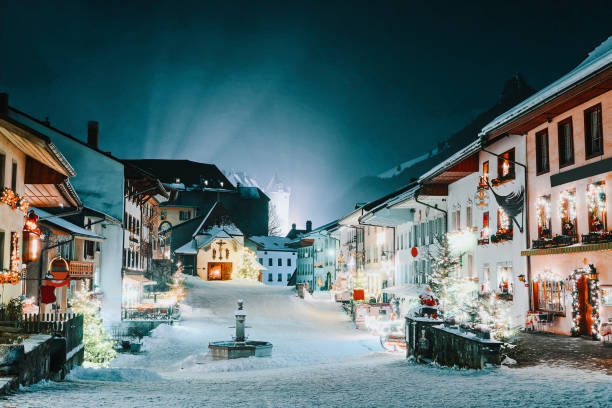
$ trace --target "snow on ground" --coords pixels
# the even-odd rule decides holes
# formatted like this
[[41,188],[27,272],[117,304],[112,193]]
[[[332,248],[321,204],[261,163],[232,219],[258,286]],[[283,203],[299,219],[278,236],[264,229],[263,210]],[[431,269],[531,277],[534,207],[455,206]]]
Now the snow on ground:
[[[181,324],[176,326],[160,326],[145,342],[146,353],[139,355],[122,355],[114,361],[111,368],[99,370],[81,368],[72,372],[63,383],[44,382],[24,389],[20,393],[0,400],[0,405],[26,407],[101,407],[108,406],[131,407],[185,407],[220,406],[224,407],[329,406],[492,406],[575,406],[577,395],[582,406],[612,406],[612,378],[602,373],[540,366],[521,369],[495,368],[479,371],[452,369],[418,365],[407,361],[403,355],[382,352],[377,338],[355,329],[337,305],[327,298],[298,299],[291,289],[244,282],[204,282],[190,277],[187,281],[189,290]],[[252,340],[269,340],[274,344],[273,357],[218,361],[211,361],[207,355],[208,341],[230,339],[233,332],[233,318],[237,299],[244,299],[248,326],[247,333]]]

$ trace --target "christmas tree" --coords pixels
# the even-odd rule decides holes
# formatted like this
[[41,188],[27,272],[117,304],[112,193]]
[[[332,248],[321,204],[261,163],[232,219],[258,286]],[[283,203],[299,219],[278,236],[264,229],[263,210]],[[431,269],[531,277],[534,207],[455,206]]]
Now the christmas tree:
[[76,298],[72,303],[72,307],[75,312],[83,315],[84,323],[83,338],[85,362],[91,363],[98,366],[108,366],[113,358],[114,359],[117,353],[113,348],[113,342],[103,327],[102,320],[99,315],[100,308],[100,304],[92,295],[92,293],[83,290],[76,293]]
[[470,305],[473,301],[477,285],[469,279],[460,277],[460,256],[455,253],[450,246],[446,235],[437,237],[437,248],[434,256],[430,256],[432,269],[429,279],[429,284],[433,292],[439,300],[443,314],[447,316],[452,316],[460,320],[466,320]]
[[256,253],[248,248],[244,248],[242,252],[242,259],[239,267],[234,270],[232,274],[232,279],[237,280],[253,280],[258,281],[261,267],[257,261]]
[[168,285],[170,288],[170,295],[176,299],[176,304],[179,305],[182,300],[186,298],[186,292],[184,286],[184,282],[185,278],[183,274],[183,267],[180,261],[177,264],[177,268],[175,272],[171,277],[172,281]]

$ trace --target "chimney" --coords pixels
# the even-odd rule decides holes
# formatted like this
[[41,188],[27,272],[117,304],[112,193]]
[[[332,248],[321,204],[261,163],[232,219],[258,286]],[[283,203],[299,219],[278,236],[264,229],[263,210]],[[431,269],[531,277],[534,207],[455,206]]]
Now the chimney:
[[306,231],[308,232],[312,231],[312,221],[308,220],[307,222],[306,220]]
[[4,116],[8,115],[8,94],[6,93],[0,93],[0,115]]
[[96,121],[89,121],[88,124],[88,131],[87,144],[91,147],[98,149],[99,127],[99,123]]
[[296,229],[296,225],[294,222],[292,225],[292,230],[295,231]]

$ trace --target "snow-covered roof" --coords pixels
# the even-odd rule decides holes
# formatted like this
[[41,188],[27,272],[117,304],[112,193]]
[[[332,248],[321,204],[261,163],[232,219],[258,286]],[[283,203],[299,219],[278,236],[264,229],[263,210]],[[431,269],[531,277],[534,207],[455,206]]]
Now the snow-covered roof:
[[195,240],[191,240],[175,250],[175,254],[184,255],[195,255],[197,254],[197,250],[195,247]]
[[442,173],[451,167],[465,159],[475,153],[479,151],[482,145],[480,137],[467,146],[460,150],[425,173],[419,177],[419,184],[425,181],[433,178]]
[[286,237],[270,236],[253,236],[248,238],[262,247],[261,250],[270,251],[292,251],[294,250],[285,245],[292,241],[291,239]]
[[541,90],[496,118],[488,124],[481,130],[480,134],[484,135],[512,121],[543,104],[547,102],[573,87],[590,76],[608,68],[612,63],[612,35],[605,41],[591,52],[588,57],[579,65],[573,70],[556,81]]
[[51,224],[75,236],[81,237],[96,241],[101,241],[105,239],[104,237],[93,233],[93,232],[69,222],[63,218],[54,215],[43,210],[39,208],[32,207],[35,211],[39,218],[39,222],[41,221],[46,223]]

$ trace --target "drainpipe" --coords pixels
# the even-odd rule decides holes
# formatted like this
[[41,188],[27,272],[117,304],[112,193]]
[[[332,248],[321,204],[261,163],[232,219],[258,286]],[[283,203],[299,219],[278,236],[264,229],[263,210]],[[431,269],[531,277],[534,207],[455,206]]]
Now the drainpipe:
[[[524,168],[525,199],[525,207],[524,212],[525,216],[524,227],[526,241],[525,244],[526,249],[529,250],[531,245],[529,239],[530,238],[529,231],[529,209],[528,186],[528,169],[526,165],[512,160],[504,159],[506,160],[520,166]],[[528,299],[528,306],[530,311],[533,311],[532,307],[531,278],[531,264],[530,257],[528,254],[527,259],[527,274],[528,290],[529,294]],[[481,147],[481,150],[494,156],[499,158],[502,155],[491,152]]]

